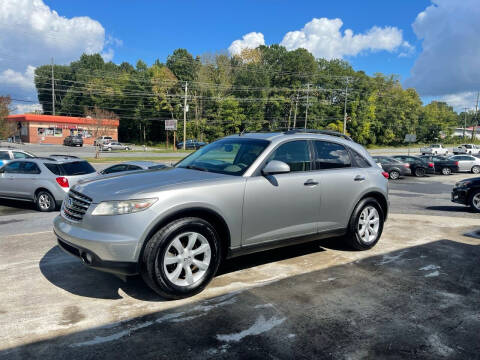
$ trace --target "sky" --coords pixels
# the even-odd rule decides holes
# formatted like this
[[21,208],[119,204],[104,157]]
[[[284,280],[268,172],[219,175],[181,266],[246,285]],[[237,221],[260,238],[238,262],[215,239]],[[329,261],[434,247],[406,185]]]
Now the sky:
[[[235,2],[217,1],[163,1],[89,0],[75,1],[53,0],[0,0],[0,95],[10,94],[15,99],[37,101],[32,77],[35,67],[49,62],[53,56],[57,64],[66,64],[77,59],[83,53],[101,53],[104,59],[119,63],[125,61],[135,64],[139,58],[151,65],[157,58],[163,62],[176,48],[185,48],[194,55],[221,51],[234,54],[245,48],[280,43],[289,49],[306,48],[318,58],[342,58],[350,62],[355,69],[371,74],[378,72],[397,75],[405,87],[415,87],[425,101],[445,100],[457,110],[474,106],[476,91],[480,89],[480,21],[480,7],[477,0],[343,0],[331,1],[251,0]],[[34,109],[35,104],[15,101],[15,112],[22,112]]]

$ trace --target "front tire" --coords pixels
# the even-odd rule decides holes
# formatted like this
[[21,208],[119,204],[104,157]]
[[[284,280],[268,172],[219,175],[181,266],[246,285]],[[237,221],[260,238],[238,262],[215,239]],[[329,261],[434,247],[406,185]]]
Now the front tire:
[[444,175],[451,175],[452,171],[450,168],[446,167],[445,167],[441,169],[441,173]]
[[475,190],[470,197],[469,202],[469,204],[471,208],[474,212],[480,212],[480,190]]
[[361,200],[357,205],[350,218],[349,227],[346,239],[349,245],[356,250],[367,250],[373,247],[377,243],[381,236],[384,224],[384,213],[378,201],[374,198],[369,197]]
[[477,166],[473,166],[471,170],[472,173],[475,174],[479,174],[480,172],[480,166],[476,165]]
[[43,190],[37,193],[35,201],[36,203],[37,209],[42,212],[50,212],[55,210],[56,208],[56,202],[50,192]]
[[171,222],[159,230],[146,244],[141,260],[141,273],[142,277],[149,287],[161,296],[168,299],[179,299],[192,296],[202,291],[212,279],[218,268],[221,259],[220,242],[217,232],[211,224],[201,218],[189,217]]

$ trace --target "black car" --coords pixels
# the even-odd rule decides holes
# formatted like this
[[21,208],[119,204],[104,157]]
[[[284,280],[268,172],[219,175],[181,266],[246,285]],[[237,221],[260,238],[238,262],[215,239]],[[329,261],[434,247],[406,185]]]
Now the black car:
[[66,146],[78,146],[82,147],[83,145],[83,139],[82,137],[77,135],[78,136],[67,136],[64,140],[63,144]]
[[426,174],[435,174],[435,168],[433,162],[429,162],[417,156],[405,155],[394,155],[392,157],[405,163],[409,163],[412,175],[419,177],[423,176]]
[[[185,148],[188,149],[192,149],[197,150],[202,147],[206,145],[206,143],[195,140],[187,140],[185,144]],[[178,150],[179,149],[183,149],[183,142],[177,142],[176,146]]]
[[383,170],[389,174],[389,178],[393,180],[397,180],[402,176],[411,175],[411,171],[408,163],[403,162],[388,156],[373,156],[373,159],[382,166]]
[[458,172],[459,170],[458,161],[452,160],[446,157],[439,156],[435,156],[425,155],[420,157],[428,162],[432,162],[434,164],[434,168],[436,173],[440,173],[444,175],[449,175],[453,173],[454,172]]
[[472,210],[476,212],[480,212],[480,177],[476,178],[471,178],[462,180],[456,183],[452,191],[451,196],[451,201],[457,203],[463,204],[471,207]]

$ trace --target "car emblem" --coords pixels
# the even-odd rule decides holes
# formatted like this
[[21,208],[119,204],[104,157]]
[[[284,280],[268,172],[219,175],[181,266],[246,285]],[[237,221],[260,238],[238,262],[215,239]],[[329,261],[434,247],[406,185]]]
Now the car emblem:
[[68,206],[71,207],[73,206],[73,202],[71,198],[68,198]]

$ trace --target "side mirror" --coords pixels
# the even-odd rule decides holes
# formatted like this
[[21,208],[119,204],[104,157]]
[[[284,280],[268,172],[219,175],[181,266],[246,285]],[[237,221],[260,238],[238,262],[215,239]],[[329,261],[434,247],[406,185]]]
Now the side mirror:
[[286,173],[290,172],[290,168],[289,165],[281,161],[275,160],[271,160],[262,170],[262,174],[265,175],[269,175]]

